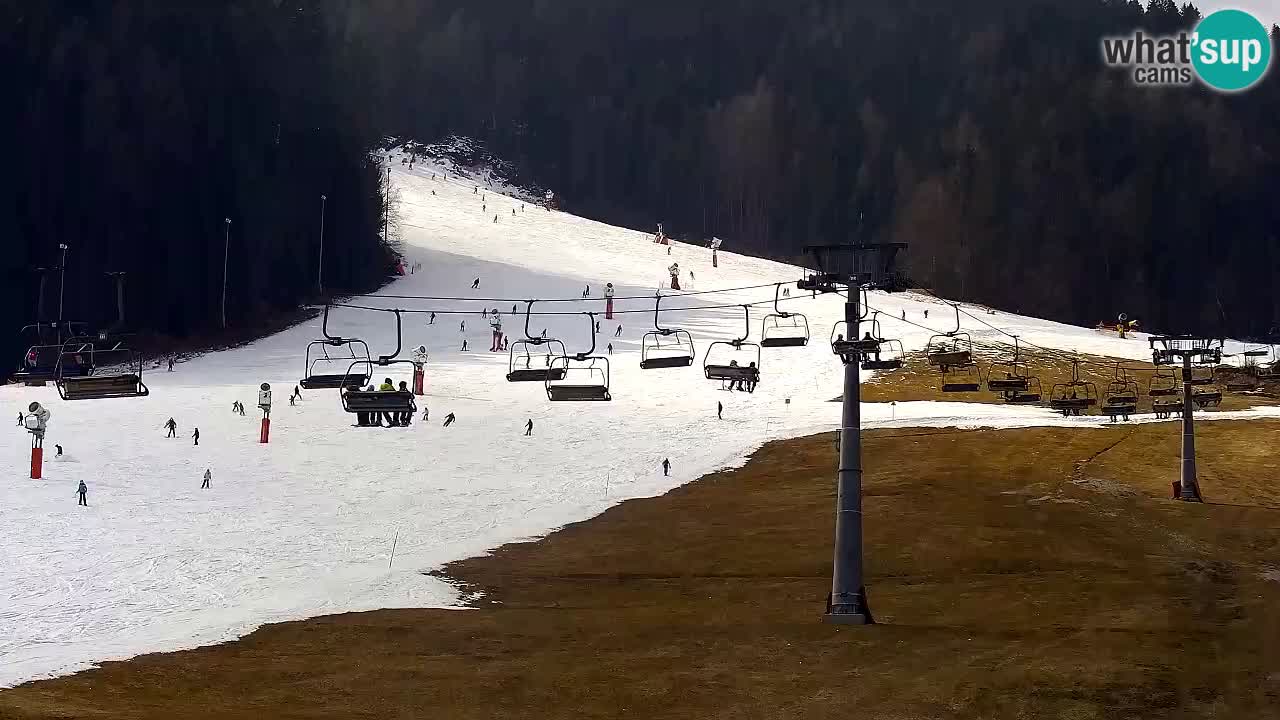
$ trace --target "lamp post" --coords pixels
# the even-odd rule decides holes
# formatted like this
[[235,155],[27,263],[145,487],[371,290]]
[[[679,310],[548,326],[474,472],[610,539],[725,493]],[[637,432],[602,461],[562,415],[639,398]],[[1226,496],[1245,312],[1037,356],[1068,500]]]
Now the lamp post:
[[232,221],[228,218],[224,218],[225,229],[224,242],[224,255],[223,276],[220,311],[221,317],[221,329],[227,328],[226,311],[226,298],[227,276],[229,249],[229,231]]
[[60,267],[60,280],[59,303],[58,319],[59,335],[61,332],[63,318],[65,279],[66,257],[67,257],[68,245],[64,243],[60,243],[59,248],[61,252]]
[[325,211],[325,205],[327,197],[325,194],[321,194],[320,228],[319,243],[318,271],[317,274],[317,286],[318,294],[323,294],[323,261],[324,239]]

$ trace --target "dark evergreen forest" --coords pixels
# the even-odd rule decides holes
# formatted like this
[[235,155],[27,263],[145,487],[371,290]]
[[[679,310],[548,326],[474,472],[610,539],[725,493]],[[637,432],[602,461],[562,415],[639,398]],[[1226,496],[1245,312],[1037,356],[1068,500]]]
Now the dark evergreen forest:
[[[1197,88],[1140,89],[1101,63],[1100,37],[1141,29],[1164,34],[1194,25],[1197,10],[1155,0],[1149,9],[1127,1],[747,0],[732,3],[613,0],[296,0],[0,1],[0,73],[9,99],[0,115],[4,151],[0,325],[15,330],[36,317],[40,270],[57,266],[59,242],[69,246],[65,316],[106,325],[115,314],[109,271],[127,272],[128,327],[182,337],[218,329],[226,242],[229,325],[246,327],[315,295],[321,195],[325,194],[325,285],[333,290],[373,287],[388,274],[390,251],[380,245],[381,187],[371,152],[388,134],[429,142],[449,132],[475,137],[534,182],[555,189],[572,212],[637,227],[664,226],[689,240],[721,235],[728,249],[795,260],[805,244],[861,239],[907,241],[912,279],[941,294],[1084,324],[1126,312],[1151,328],[1261,335],[1279,321],[1280,228],[1280,80],[1275,72],[1249,93],[1225,96]],[[45,291],[45,319],[57,314],[56,276]]]
[[381,194],[379,170],[368,154],[380,136],[353,92],[368,64],[342,35],[342,27],[311,3],[279,3],[260,0],[129,2],[3,0],[0,4],[0,72],[7,99],[0,120],[4,170],[0,175],[3,293],[0,314],[7,371],[32,337],[13,338],[14,332],[37,317],[41,269],[48,274],[43,320],[57,319],[59,300],[59,244],[67,244],[64,316],[102,328],[115,323],[117,290],[107,272],[125,272],[126,330],[179,337],[197,334],[215,338],[220,330],[224,253],[227,267],[227,323],[232,328],[258,325],[315,293],[322,193],[325,197],[325,285],[334,288],[372,287],[388,275],[390,256],[380,243]]
[[1136,89],[1123,71],[1103,68],[1099,39],[1143,28],[1158,35],[1188,29],[1200,18],[1194,7],[1153,0],[1148,11],[1134,1],[1007,0],[866,2],[849,0],[743,0],[733,3],[612,0],[496,0],[479,7],[461,0],[379,2],[382,66],[376,71],[378,103],[396,132],[426,139],[451,130],[482,139],[494,153],[517,162],[575,212],[641,228],[663,222],[670,233],[697,239],[719,234],[733,250],[793,259],[805,244],[858,239],[908,241],[912,278],[941,294],[1078,323],[1090,323],[1125,312],[1153,328],[1260,336],[1280,320],[1280,202],[1280,75],[1272,71],[1259,87],[1232,97],[1197,88]]

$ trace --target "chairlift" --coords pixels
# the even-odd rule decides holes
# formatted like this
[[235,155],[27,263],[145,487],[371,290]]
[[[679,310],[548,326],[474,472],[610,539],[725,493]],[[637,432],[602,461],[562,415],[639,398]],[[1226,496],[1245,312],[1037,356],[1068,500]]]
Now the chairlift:
[[926,345],[926,353],[929,364],[939,367],[945,375],[950,368],[963,368],[973,364],[972,347],[972,341],[969,334],[960,331],[960,319],[958,305],[952,304],[955,311],[956,327],[953,331],[935,335],[930,337]]
[[[334,372],[339,363],[348,363],[348,371],[350,362],[362,360],[366,361],[365,367],[371,368],[371,354],[366,342],[358,338],[347,338],[331,335],[328,331],[328,324],[331,305],[325,305],[322,323],[322,338],[310,342],[306,350],[305,361],[306,376],[299,382],[300,387],[307,390],[364,388],[370,380],[370,374],[350,374],[346,371],[342,372]],[[345,348],[350,356],[343,358],[332,358],[328,352],[329,347],[336,348]],[[312,358],[313,351],[318,348],[321,353],[321,357]],[[360,356],[355,352],[358,348],[363,349]]]
[[686,367],[692,366],[696,356],[696,351],[691,334],[686,330],[678,328],[663,328],[659,322],[659,308],[662,293],[658,293],[655,300],[654,329],[642,335],[640,369],[660,369]]
[[943,377],[941,389],[943,393],[957,393],[978,392],[981,387],[981,376],[975,364],[969,364],[961,366],[947,366],[943,371]]
[[1168,374],[1162,373],[1160,366],[1156,366],[1155,373],[1149,381],[1147,395],[1153,398],[1160,397],[1166,397],[1178,395],[1181,391],[1179,382],[1176,374],[1170,368]]
[[1152,407],[1154,413],[1157,419],[1169,419],[1175,414],[1181,416],[1183,412],[1184,406],[1182,400],[1175,400],[1164,399],[1153,402]]
[[1113,379],[1108,385],[1102,408],[1102,412],[1110,417],[1113,422],[1120,416],[1127,421],[1130,415],[1137,413],[1138,397],[1138,388],[1136,382],[1130,379],[1120,362],[1117,362]]
[[1053,386],[1050,402],[1051,407],[1062,412],[1064,416],[1081,415],[1082,411],[1097,405],[1098,399],[1097,389],[1095,384],[1080,378],[1079,370],[1080,360],[1073,359],[1072,380],[1065,383],[1058,383]]
[[989,392],[998,393],[1008,402],[1025,403],[1040,402],[1042,395],[1042,391],[1039,379],[1031,375],[1029,367],[1026,362],[1021,359],[1019,339],[1014,335],[1015,347],[1012,357],[1007,359],[994,361],[987,369],[986,387]]
[[[374,358],[358,358],[351,363],[339,387],[343,409],[349,413],[416,413],[417,407],[412,391],[390,390],[363,390],[353,382],[359,377],[372,378],[374,367],[387,367],[398,364],[414,365],[413,360],[398,358],[402,348],[402,310],[379,310],[379,312],[394,312],[396,320],[397,342],[394,352]],[[363,372],[356,373],[357,367],[363,367]]]
[[762,321],[762,329],[760,345],[765,348],[786,347],[805,347],[810,339],[809,325],[805,314],[782,311],[779,306],[781,283],[775,285],[774,312],[765,316]]
[[[56,384],[60,397],[66,401],[145,397],[149,395],[149,390],[143,381],[143,359],[140,353],[126,347],[119,341],[105,348],[98,348],[84,338],[71,338],[65,345],[59,356],[59,371]],[[63,372],[64,368],[71,368],[70,375]],[[85,367],[90,368],[90,372],[84,372]],[[99,369],[103,372],[93,372]]]
[[[557,339],[536,337],[531,334],[529,325],[533,300],[528,300],[526,311],[525,330],[526,337],[511,343],[509,351],[509,364],[506,378],[508,382],[536,382],[545,383],[549,379],[562,380],[566,371],[555,359],[567,357],[567,350],[563,342]],[[533,361],[535,357],[543,360],[542,364]]]
[[[59,323],[37,323],[25,326],[19,332],[20,339],[34,331],[34,343],[27,348],[17,370],[12,376],[15,381],[33,385],[42,385],[47,382],[56,381],[60,374],[66,377],[73,377],[92,374],[93,370],[91,362],[77,363],[71,357],[64,363],[62,356],[64,346],[63,329],[67,331],[67,341],[87,338],[87,323],[75,321],[66,321]],[[85,347],[78,347],[80,356],[86,359],[90,357]],[[55,331],[51,336],[48,331]]]
[[740,384],[745,383],[752,391],[760,379],[762,356],[760,344],[748,342],[750,332],[749,309],[748,305],[743,305],[745,324],[744,337],[726,341],[717,341],[710,344],[704,357],[703,367],[706,378],[720,381],[723,387],[731,387],[735,383]]
[[610,401],[610,364],[606,357],[596,355],[595,313],[584,313],[588,319],[591,347],[585,352],[562,356],[552,360],[551,366],[553,370],[561,370],[554,378],[550,373],[544,383],[549,401]]

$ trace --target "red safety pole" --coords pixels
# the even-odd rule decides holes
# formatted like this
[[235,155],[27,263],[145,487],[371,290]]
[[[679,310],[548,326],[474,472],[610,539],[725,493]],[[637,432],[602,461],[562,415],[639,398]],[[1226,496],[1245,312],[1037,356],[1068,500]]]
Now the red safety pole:
[[413,393],[417,396],[424,396],[425,372],[423,365],[416,363],[414,364]]
[[31,479],[42,479],[42,470],[43,448],[38,446],[33,446],[31,456],[31,460],[30,475]]
[[270,417],[264,416],[261,423],[260,440],[260,444],[267,444],[269,441],[270,427]]

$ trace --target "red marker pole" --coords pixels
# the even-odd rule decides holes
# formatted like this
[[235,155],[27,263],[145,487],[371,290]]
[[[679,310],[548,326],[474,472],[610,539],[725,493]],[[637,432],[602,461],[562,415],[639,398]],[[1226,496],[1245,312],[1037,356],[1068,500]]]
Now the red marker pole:
[[43,448],[37,445],[32,446],[30,474],[31,479],[42,479],[42,470]]
[[414,363],[413,390],[415,396],[424,396],[425,372],[423,365],[419,363]]
[[261,422],[260,441],[261,444],[266,444],[269,442],[270,426],[270,418],[264,415]]

